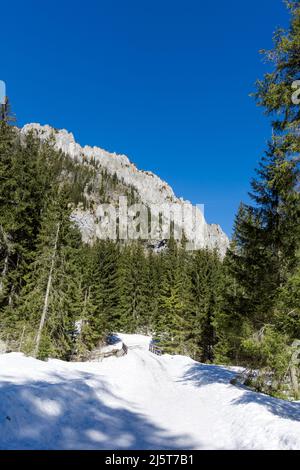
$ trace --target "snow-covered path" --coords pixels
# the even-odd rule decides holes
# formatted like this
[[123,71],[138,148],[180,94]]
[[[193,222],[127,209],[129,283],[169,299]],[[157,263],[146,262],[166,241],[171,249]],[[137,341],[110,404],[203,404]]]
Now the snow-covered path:
[[183,356],[156,356],[148,351],[149,338],[137,335],[120,335],[129,348],[127,356],[119,358],[109,358],[99,363],[68,363],[56,360],[45,362],[26,357],[19,353],[4,354],[0,356],[0,449],[212,449],[300,449],[300,403],[290,403],[230,385],[229,380],[235,373],[224,367],[203,365]]

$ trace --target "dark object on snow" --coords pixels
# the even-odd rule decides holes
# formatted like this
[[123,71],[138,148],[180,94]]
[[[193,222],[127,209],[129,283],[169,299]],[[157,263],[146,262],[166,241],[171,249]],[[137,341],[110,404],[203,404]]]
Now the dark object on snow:
[[158,346],[157,347],[157,343],[159,343],[159,340],[151,340],[150,344],[149,345],[149,351],[157,355],[162,355],[163,353],[162,349]]
[[111,345],[119,343],[122,340],[119,337],[113,334],[108,334],[110,335],[107,335],[106,339],[106,343],[107,345]]

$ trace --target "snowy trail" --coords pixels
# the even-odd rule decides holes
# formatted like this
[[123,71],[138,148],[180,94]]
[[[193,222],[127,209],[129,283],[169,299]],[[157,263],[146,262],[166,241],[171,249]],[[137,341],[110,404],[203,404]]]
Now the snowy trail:
[[71,363],[55,360],[44,362],[15,353],[0,355],[0,449],[7,449],[223,449],[300,449],[300,403],[290,403],[230,385],[229,381],[235,372],[224,367],[200,364],[185,356],[156,356],[148,351],[149,338],[138,335],[120,335],[128,347],[128,354],[120,358],[109,358],[101,362]]

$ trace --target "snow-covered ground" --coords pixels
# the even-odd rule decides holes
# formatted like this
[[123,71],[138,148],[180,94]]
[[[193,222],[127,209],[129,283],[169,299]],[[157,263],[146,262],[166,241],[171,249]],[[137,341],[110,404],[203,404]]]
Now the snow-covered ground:
[[79,363],[67,363],[59,360],[39,361],[18,353],[0,354],[0,449],[208,449],[300,449],[300,402],[289,403],[228,384],[235,372],[225,367],[200,364],[185,356],[156,356],[148,351],[149,338],[137,335],[120,335],[128,347],[128,354],[120,358],[112,357],[99,362]]

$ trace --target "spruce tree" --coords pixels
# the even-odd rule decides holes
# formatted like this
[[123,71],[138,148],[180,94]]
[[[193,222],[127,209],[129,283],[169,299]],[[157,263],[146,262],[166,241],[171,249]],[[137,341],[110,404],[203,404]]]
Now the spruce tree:
[[25,284],[19,295],[16,308],[7,307],[4,312],[6,321],[17,341],[19,337],[23,335],[23,327],[26,326],[26,338],[22,338],[24,350],[42,358],[50,355],[55,357],[68,358],[74,349],[75,322],[81,310],[83,299],[78,297],[80,282],[80,275],[78,269],[77,262],[81,244],[81,238],[79,232],[72,225],[70,218],[70,210],[68,206],[68,197],[63,188],[53,194],[43,215],[42,223],[37,242],[37,249],[33,260],[25,277]]
[[186,354],[193,353],[193,346],[190,341],[193,315],[192,299],[191,294],[191,282],[187,268],[187,255],[182,248],[178,248],[173,238],[169,240],[167,252],[163,254],[162,259],[163,267],[159,301],[158,336],[160,338],[163,349],[167,352]]
[[148,268],[144,252],[140,242],[130,244],[124,248],[121,254],[118,275],[118,281],[119,303],[118,307],[119,323],[122,330],[134,333],[135,332],[145,333],[149,327],[149,319],[150,313],[148,310],[149,306],[148,299]]
[[96,337],[101,338],[104,334],[109,332],[119,325],[117,309],[118,303],[117,278],[118,274],[119,248],[115,241],[107,240],[98,240],[93,247],[92,279],[90,279],[90,296],[93,300],[95,307],[95,313],[92,321],[93,325],[93,331],[97,330]]
[[195,358],[199,359],[203,362],[211,362],[214,357],[214,347],[216,342],[214,324],[214,319],[220,305],[221,263],[219,256],[217,252],[212,252],[207,249],[197,250],[192,256],[190,264],[191,288],[194,315],[191,333],[195,349]]
[[44,158],[40,143],[30,134],[22,140],[16,130],[12,128],[5,123],[1,123],[0,138],[0,150],[1,154],[0,173],[1,182],[0,189],[0,233],[2,258],[0,261],[2,265],[1,297],[0,301],[3,305],[12,304],[23,284],[23,277],[26,273],[36,247],[37,236],[39,232],[46,196],[52,183],[50,177],[48,163]]
[[264,357],[269,368],[271,363],[263,351],[265,347],[269,354],[274,344],[274,375],[277,366],[276,359],[278,351],[274,343],[284,343],[291,340],[279,327],[276,313],[278,309],[279,299],[297,268],[297,254],[300,242],[299,154],[300,150],[299,125],[299,106],[292,101],[293,83],[298,77],[300,65],[300,13],[299,2],[287,2],[291,15],[291,23],[288,31],[278,30],[274,37],[274,47],[272,51],[263,51],[268,60],[273,64],[273,71],[265,75],[264,79],[257,82],[257,91],[255,95],[259,106],[263,106],[267,115],[272,116],[272,138],[257,170],[257,177],[251,182],[253,205],[242,204],[236,218],[233,242],[225,260],[224,267],[226,278],[224,285],[224,300],[222,309],[217,316],[215,322],[217,329],[219,340],[216,350],[221,358],[261,366]]

